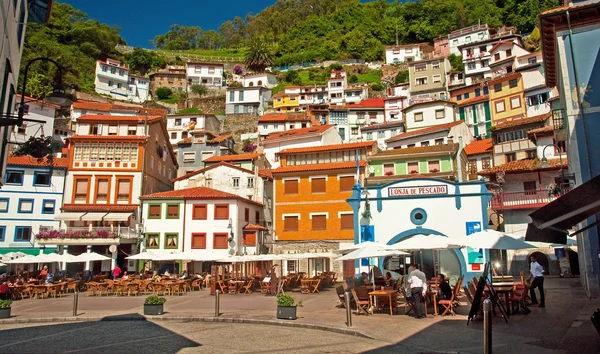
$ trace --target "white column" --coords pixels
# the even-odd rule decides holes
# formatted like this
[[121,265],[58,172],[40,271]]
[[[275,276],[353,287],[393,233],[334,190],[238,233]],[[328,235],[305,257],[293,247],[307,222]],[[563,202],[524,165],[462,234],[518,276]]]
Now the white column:
[[112,258],[111,263],[111,272],[114,269],[117,263],[117,255],[118,249],[116,249],[115,252],[112,252],[111,257]]
[[[66,268],[67,264],[66,262],[62,262],[62,268],[57,271],[61,272],[59,271],[64,270],[66,275]],[[64,245],[66,246],[63,246],[63,250],[62,254],[67,254],[68,252],[68,245]]]
[[[85,266],[84,272],[86,270],[90,270],[91,272],[90,265],[91,267],[91,263],[90,261],[86,261]],[[91,253],[92,247],[88,245],[86,249],[87,253]]]

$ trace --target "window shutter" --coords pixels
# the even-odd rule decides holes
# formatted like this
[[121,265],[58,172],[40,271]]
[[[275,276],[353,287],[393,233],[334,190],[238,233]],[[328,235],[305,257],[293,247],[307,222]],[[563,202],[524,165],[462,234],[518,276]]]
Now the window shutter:
[[284,183],[284,194],[298,194],[298,180],[285,180]]
[[193,219],[198,220],[207,220],[207,206],[205,205],[194,205],[193,210]]
[[249,222],[250,218],[250,212],[249,208],[245,208],[245,212],[244,219],[245,222]]
[[88,180],[83,180],[79,179],[81,180],[77,180],[76,185],[76,194],[83,194],[83,195],[87,194],[87,188]]
[[192,233],[192,248],[195,249],[206,249],[206,234],[204,233]]
[[152,218],[160,218],[161,210],[161,205],[150,205],[149,208],[149,217]]
[[312,230],[326,230],[327,219],[326,215],[313,215],[312,218]]
[[119,180],[118,183],[118,194],[117,199],[120,200],[128,200],[129,196],[130,188],[130,181],[128,180]]
[[249,246],[254,247],[256,246],[256,232],[246,232],[248,233],[244,233],[244,240],[243,242],[245,246]]
[[354,221],[353,214],[342,214],[340,218],[341,222],[341,229],[353,229],[354,227]]
[[324,178],[313,178],[311,182],[312,189],[312,193],[325,193],[326,191],[326,179]]
[[97,200],[106,201],[107,201],[108,193],[108,183],[109,183],[108,179],[100,179],[98,181]]
[[284,231],[298,231],[298,216],[286,216],[284,219]]
[[212,235],[214,239],[213,246],[214,249],[227,249],[228,247],[228,240],[227,242],[228,234],[226,233],[216,233]]
[[429,161],[428,164],[429,169],[430,173],[433,169],[437,169],[435,170],[440,171],[440,164],[439,160],[437,161]]
[[344,177],[340,177],[340,191],[351,191],[354,185],[355,181],[355,180],[354,176],[348,176]]
[[177,205],[168,205],[167,208],[167,213],[168,217],[175,218],[177,218],[179,215],[179,206]]
[[215,205],[215,219],[224,220],[222,219],[227,219],[229,218],[228,207],[230,206],[226,205]]
[[255,211],[255,220],[256,224],[259,224],[260,226],[260,213],[259,211]]

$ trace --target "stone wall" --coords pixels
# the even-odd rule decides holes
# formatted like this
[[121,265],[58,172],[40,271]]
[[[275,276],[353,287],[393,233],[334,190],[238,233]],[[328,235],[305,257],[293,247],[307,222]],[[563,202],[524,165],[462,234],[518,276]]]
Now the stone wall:
[[[324,252],[330,252],[337,253],[340,247],[340,241],[336,240],[329,241],[325,240],[319,241],[276,241],[274,248],[274,254],[289,253],[304,253],[315,252],[319,253]],[[331,258],[330,263],[331,271],[338,273],[341,279],[343,272],[343,263],[340,261],[335,261]],[[309,260],[305,259],[303,260],[299,260],[298,265],[298,272],[308,272],[308,266]]]
[[227,115],[222,125],[222,131],[232,133],[235,142],[236,142],[234,150],[239,153],[243,145],[241,141],[240,134],[252,133],[257,132],[258,126],[258,121],[259,117],[255,114],[234,114],[232,115]]
[[206,113],[225,112],[225,95],[220,95],[218,96],[214,96],[199,98],[190,98],[188,101],[188,106],[197,108],[203,112]]

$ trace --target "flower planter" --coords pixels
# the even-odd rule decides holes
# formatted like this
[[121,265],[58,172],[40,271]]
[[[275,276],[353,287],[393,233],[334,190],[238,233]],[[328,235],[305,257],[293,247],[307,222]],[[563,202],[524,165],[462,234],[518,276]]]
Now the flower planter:
[[154,305],[144,304],[144,315],[162,315],[163,313],[163,304],[158,305]]
[[277,306],[277,319],[295,320],[297,319],[296,315],[297,307],[295,306]]
[[7,308],[0,308],[0,319],[9,318],[11,317],[11,308],[9,307]]

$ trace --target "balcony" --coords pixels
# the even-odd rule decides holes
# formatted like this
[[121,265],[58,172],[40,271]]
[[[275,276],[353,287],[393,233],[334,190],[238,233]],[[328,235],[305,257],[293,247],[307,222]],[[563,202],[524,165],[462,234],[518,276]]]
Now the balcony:
[[[551,202],[560,197],[561,194],[554,194],[548,189],[537,190],[514,192],[504,192],[496,194],[493,196],[490,202],[490,207],[495,210],[533,209],[539,208]],[[564,189],[563,195],[569,191],[569,189]]]
[[96,228],[82,227],[68,227],[68,229],[49,229],[36,234],[36,241],[42,245],[107,245],[125,243],[136,243],[138,236],[136,230],[125,227],[100,227]]

